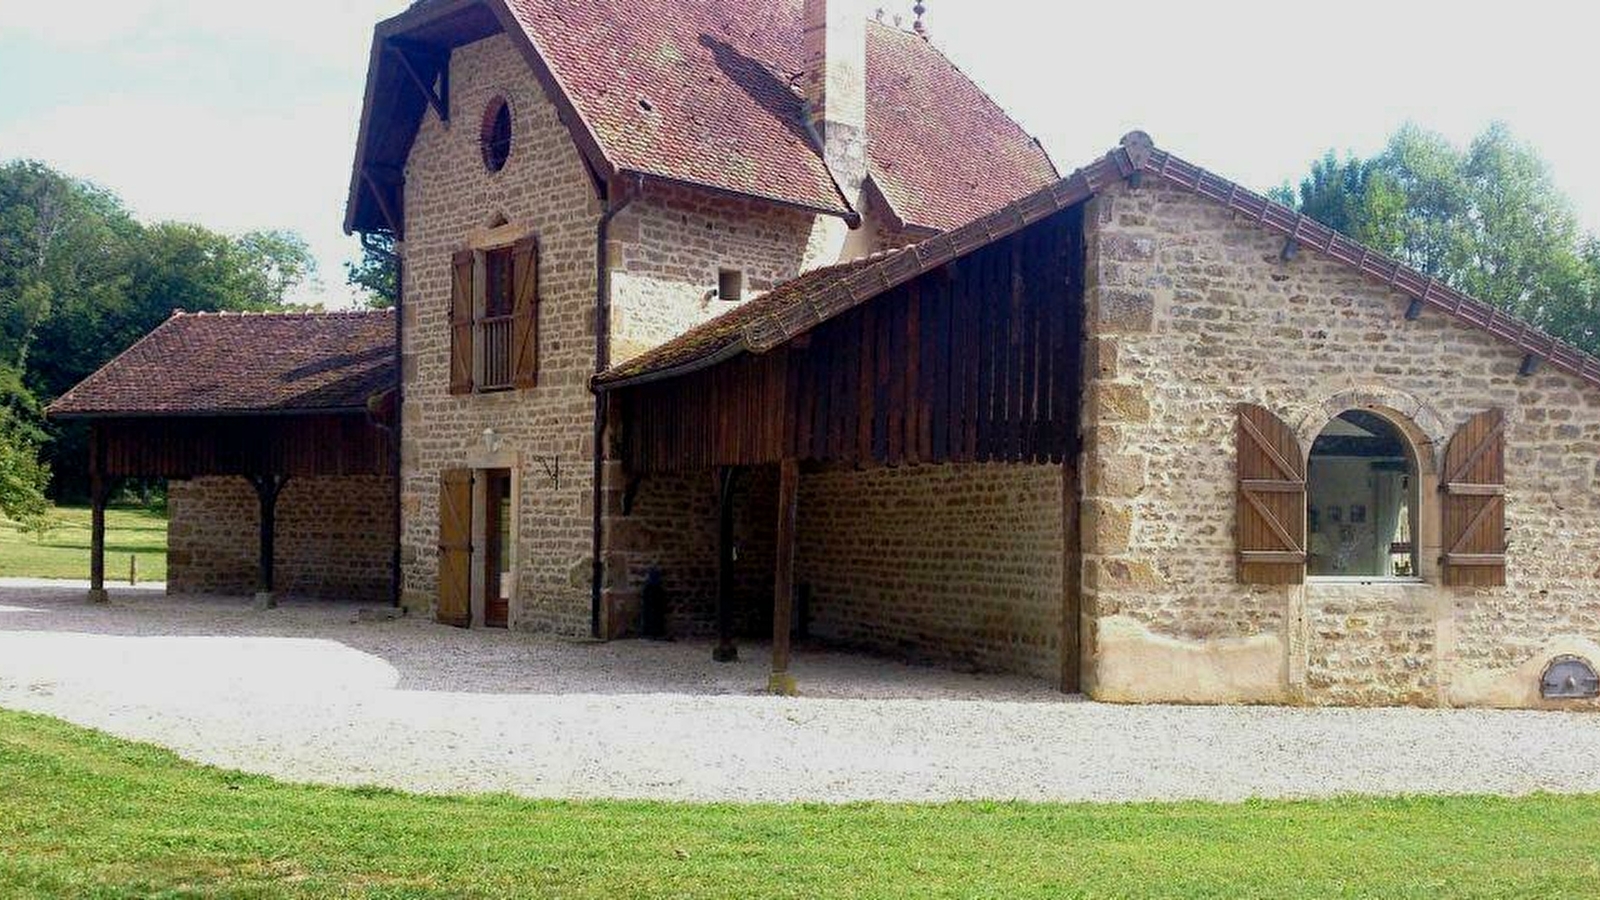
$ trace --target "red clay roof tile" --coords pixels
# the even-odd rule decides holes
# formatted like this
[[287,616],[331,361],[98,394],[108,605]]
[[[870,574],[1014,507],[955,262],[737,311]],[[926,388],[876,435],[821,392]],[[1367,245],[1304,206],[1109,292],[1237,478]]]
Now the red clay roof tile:
[[[797,82],[802,60],[801,0],[673,0],[643,6],[634,0],[506,0],[511,11],[616,168],[837,213],[850,211],[822,160],[807,124]],[[939,51],[915,34],[868,21],[868,155],[871,174],[902,223],[936,229],[957,226],[1055,180],[1056,174],[1042,148]]]
[[48,415],[62,417],[124,415],[192,415],[361,409],[371,396],[395,386],[393,311],[346,311],[322,313],[177,313],[49,406]]

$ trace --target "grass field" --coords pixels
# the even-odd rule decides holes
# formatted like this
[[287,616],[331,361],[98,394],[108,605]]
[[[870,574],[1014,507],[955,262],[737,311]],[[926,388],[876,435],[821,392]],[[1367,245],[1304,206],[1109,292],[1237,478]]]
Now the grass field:
[[674,897],[1384,897],[1579,897],[1600,894],[1600,797],[1354,799],[1241,804],[1038,805],[1010,804],[791,806],[680,805],[636,802],[535,802],[504,797],[430,798],[386,791],[298,786],[189,764],[160,749],[133,744],[42,717],[0,710],[0,893],[7,897]]
[[[58,507],[51,511],[56,526],[41,539],[20,532],[14,523],[0,517],[0,577],[87,579],[89,574],[90,510],[86,507]],[[107,510],[106,551],[107,581],[113,584],[127,581],[130,555],[137,556],[138,577],[142,581],[163,581],[166,575],[166,519],[161,513],[139,508],[113,508]]]

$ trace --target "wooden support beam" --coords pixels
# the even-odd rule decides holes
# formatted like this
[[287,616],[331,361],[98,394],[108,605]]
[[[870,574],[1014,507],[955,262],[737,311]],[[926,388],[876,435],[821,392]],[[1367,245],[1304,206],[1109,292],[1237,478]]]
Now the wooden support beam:
[[[410,80],[427,101],[442,122],[449,122],[449,107],[448,82],[445,82],[443,91],[436,91],[433,86],[424,80],[417,68],[413,55],[416,51],[409,50],[403,42],[391,38],[387,43],[387,48],[398,60]],[[437,59],[432,60],[444,74],[444,78],[448,79],[448,55],[441,61]]]
[[797,691],[795,680],[789,671],[791,656],[791,629],[793,610],[798,481],[799,477],[798,464],[794,458],[785,458],[780,463],[774,583],[773,634],[772,668],[768,688],[770,693],[793,697]]
[[719,516],[716,608],[717,644],[713,652],[713,659],[718,662],[730,662],[737,659],[737,648],[734,640],[732,603],[734,550],[733,486],[737,468],[724,465],[716,470]]
[[1288,237],[1285,241],[1280,254],[1281,261],[1288,262],[1295,259],[1300,248],[1299,240],[1293,237]]
[[258,608],[276,608],[274,563],[275,559],[275,537],[276,503],[281,490],[288,480],[288,476],[270,475],[249,476],[250,482],[257,492],[259,504],[259,546],[257,591],[255,599]]
[[1525,355],[1519,367],[1519,376],[1526,378],[1537,374],[1543,362],[1539,356],[1530,353]]
[[91,425],[89,444],[90,456],[91,534],[90,585],[87,598],[91,603],[103,603],[109,600],[105,585],[105,511],[109,493],[109,485],[105,474],[104,435],[100,425]]
[[1421,318],[1425,307],[1424,303],[1421,299],[1415,298],[1410,301],[1405,313],[1405,319],[1408,321],[1415,321]]
[[376,167],[368,166],[361,170],[362,179],[378,205],[381,214],[389,228],[391,234],[398,240],[403,240],[403,221],[390,202],[388,191],[399,183],[381,181],[375,171]]

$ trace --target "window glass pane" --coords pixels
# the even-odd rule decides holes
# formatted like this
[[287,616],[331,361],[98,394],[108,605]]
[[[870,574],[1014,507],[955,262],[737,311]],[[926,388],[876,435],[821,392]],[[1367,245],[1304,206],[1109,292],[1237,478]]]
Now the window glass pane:
[[486,291],[485,314],[490,317],[510,315],[513,311],[512,260],[512,252],[510,248],[503,248],[488,252],[486,256]]
[[1415,516],[1416,468],[1409,446],[1399,429],[1378,414],[1350,410],[1332,421],[1314,443],[1309,461],[1308,486],[1309,575],[1320,576],[1410,577],[1416,574]]

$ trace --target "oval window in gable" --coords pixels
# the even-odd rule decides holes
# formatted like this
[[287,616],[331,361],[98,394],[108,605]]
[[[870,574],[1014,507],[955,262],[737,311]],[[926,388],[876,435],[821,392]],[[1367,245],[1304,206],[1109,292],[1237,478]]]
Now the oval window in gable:
[[487,106],[482,121],[480,142],[484,164],[489,172],[498,172],[503,169],[510,155],[512,140],[512,120],[510,106],[503,97],[496,96]]

